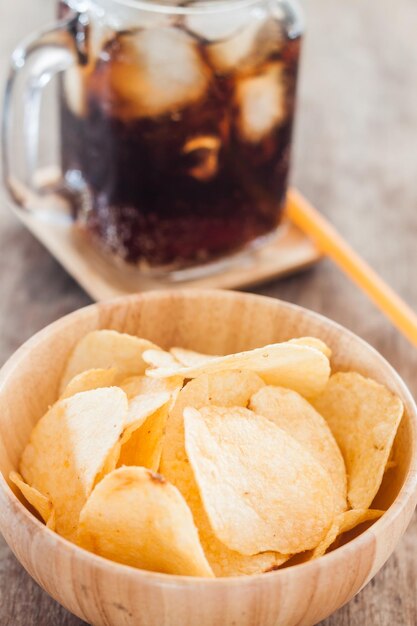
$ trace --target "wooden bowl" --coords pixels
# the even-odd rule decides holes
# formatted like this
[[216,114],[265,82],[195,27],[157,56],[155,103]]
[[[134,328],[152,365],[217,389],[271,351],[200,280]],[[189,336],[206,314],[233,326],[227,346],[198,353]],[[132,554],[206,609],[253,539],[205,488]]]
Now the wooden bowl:
[[[309,626],[317,623],[351,599],[376,573],[389,557],[410,521],[417,499],[417,410],[410,393],[398,375],[376,351],[349,331],[318,315],[293,305],[262,297],[232,292],[184,290],[173,292],[155,292],[90,306],[67,316],[46,328],[21,347],[2,369],[0,377],[0,528],[13,552],[32,577],[54,598],[77,616],[96,626]],[[388,472],[376,500],[376,506],[390,508],[382,518],[351,541],[320,559],[259,576],[211,580],[187,578],[148,572],[113,563],[82,550],[49,530],[23,506],[8,480],[10,470],[15,469],[33,426],[57,396],[59,381],[67,358],[75,343],[90,330],[110,328],[148,338],[166,348],[177,345],[215,354],[244,350],[297,336],[312,335],[324,339],[333,349],[333,368],[345,370],[354,369],[383,383],[402,398],[406,411],[395,441],[396,468]]]

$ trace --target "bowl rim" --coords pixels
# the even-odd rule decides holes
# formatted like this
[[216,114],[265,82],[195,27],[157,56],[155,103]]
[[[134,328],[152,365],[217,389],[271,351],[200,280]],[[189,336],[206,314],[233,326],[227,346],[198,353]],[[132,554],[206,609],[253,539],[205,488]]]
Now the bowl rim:
[[[400,514],[405,505],[412,499],[417,499],[417,448],[415,444],[405,479],[397,496],[385,513],[368,528],[352,540],[317,559],[297,564],[271,572],[241,576],[218,577],[212,578],[185,576],[155,572],[141,569],[115,562],[90,552],[67,540],[48,528],[19,500],[9,485],[4,475],[0,471],[0,490],[12,508],[14,515],[32,526],[33,532],[40,532],[49,543],[51,548],[72,552],[74,558],[101,570],[127,576],[139,582],[144,580],[164,587],[217,586],[253,585],[254,582],[261,584],[269,584],[283,578],[301,573],[313,573],[325,560],[329,564],[339,560],[343,561],[350,553],[361,550],[375,541],[378,535],[390,526]],[[331,329],[353,339],[377,357],[388,370],[401,390],[402,396],[412,410],[408,415],[414,435],[417,442],[417,407],[412,395],[403,379],[393,367],[373,346],[344,326],[321,314],[296,304],[263,295],[227,290],[182,288],[174,291],[163,289],[145,293],[118,297],[82,307],[62,317],[43,328],[23,343],[6,361],[0,369],[0,392],[20,361],[38,344],[48,337],[51,332],[55,332],[84,316],[88,317],[101,307],[110,307],[153,299],[173,298],[176,294],[180,297],[197,298],[204,296],[213,296],[232,299],[268,301],[290,311],[323,323]]]

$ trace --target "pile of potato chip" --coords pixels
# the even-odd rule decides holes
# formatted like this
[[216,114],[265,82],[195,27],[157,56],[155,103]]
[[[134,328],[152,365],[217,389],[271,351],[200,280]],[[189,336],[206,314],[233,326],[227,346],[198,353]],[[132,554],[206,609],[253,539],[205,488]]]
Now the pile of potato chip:
[[14,472],[9,476],[51,529],[88,550],[122,564],[159,572],[204,577],[258,574],[278,569],[296,554],[306,560],[323,555],[343,533],[364,522],[377,519],[384,511],[370,509],[387,468],[396,462],[389,456],[403,411],[402,401],[381,385],[354,372],[331,374],[329,348],[317,338],[301,338],[227,356],[210,356],[175,347],[168,353],[146,340],[109,330],[89,332],[76,346],[63,373],[59,399],[37,423],[20,461],[20,475]]

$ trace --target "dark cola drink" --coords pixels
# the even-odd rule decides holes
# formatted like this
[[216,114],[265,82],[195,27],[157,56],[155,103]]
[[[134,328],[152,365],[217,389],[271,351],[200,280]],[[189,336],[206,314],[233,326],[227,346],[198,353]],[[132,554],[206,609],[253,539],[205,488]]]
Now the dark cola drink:
[[[78,65],[67,72],[63,80],[61,108],[62,130],[62,163],[68,185],[79,193],[75,213],[76,220],[107,253],[143,268],[175,270],[207,263],[260,242],[278,226],[286,193],[300,46],[300,36],[279,2],[274,12],[270,2],[236,2],[236,10],[187,13],[188,7],[173,13],[134,12],[109,20],[91,14],[88,26],[81,26],[76,36],[78,43]],[[207,5],[216,6],[216,0],[211,0]]]

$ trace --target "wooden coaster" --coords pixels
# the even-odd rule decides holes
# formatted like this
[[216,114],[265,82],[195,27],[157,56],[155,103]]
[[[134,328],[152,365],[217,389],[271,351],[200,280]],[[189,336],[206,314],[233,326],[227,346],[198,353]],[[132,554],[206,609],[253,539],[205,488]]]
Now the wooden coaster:
[[[177,289],[182,287],[236,289],[254,285],[304,269],[319,260],[320,254],[313,242],[306,237],[301,231],[288,221],[284,222],[273,239],[263,247],[249,254],[237,255],[229,261],[218,271],[207,276],[185,281],[172,281],[145,276],[136,269],[124,266],[117,266],[97,252],[88,240],[84,237],[64,219],[59,219],[64,213],[66,209],[58,196],[41,202],[39,198],[29,197],[22,193],[22,200],[26,206],[30,206],[33,212],[18,211],[18,216],[25,225],[93,299],[98,301],[118,296],[164,288]],[[55,210],[57,218],[53,220],[46,218],[47,213]],[[41,180],[51,177],[44,174]]]

